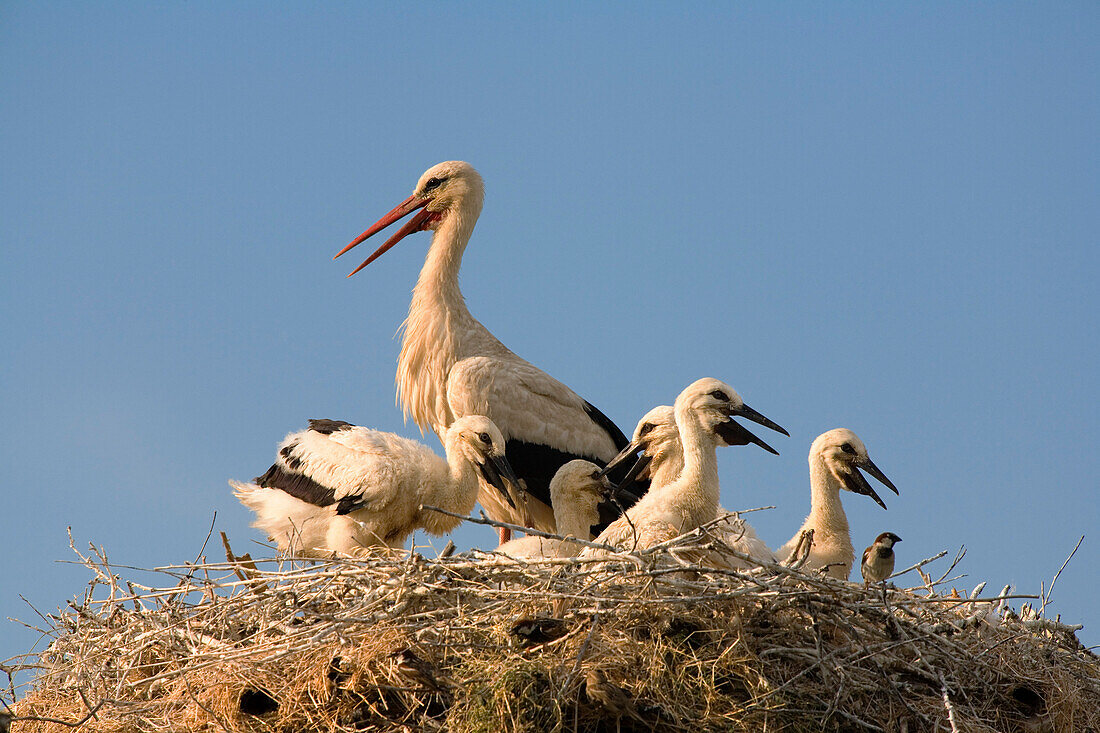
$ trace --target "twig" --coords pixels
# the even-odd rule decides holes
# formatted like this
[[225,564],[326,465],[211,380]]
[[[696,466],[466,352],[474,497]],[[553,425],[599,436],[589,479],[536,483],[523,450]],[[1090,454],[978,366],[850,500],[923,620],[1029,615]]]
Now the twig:
[[954,707],[950,699],[947,685],[941,673],[939,677],[941,685],[942,700],[948,716],[948,720],[952,733],[960,733],[956,723]]
[[1082,535],[1071,552],[1057,572],[1052,580],[1050,585],[1042,595],[1042,601],[1038,614],[1042,615],[1053,591],[1055,585],[1060,575],[1074,555],[1084,540],[1084,535]]
[[47,722],[61,725],[72,728],[76,728],[91,720],[104,705],[108,701],[105,699],[99,702],[93,707],[89,711],[85,716],[76,722],[72,722],[61,719],[41,716],[15,716],[11,718],[12,722],[32,721],[41,722]]
[[948,550],[943,550],[935,555],[925,559],[900,571],[894,573],[886,578],[889,580],[922,568],[926,565],[947,555]]
[[[455,513],[438,507],[423,504],[420,509],[433,511],[474,523],[501,528],[505,528],[549,539],[565,540],[565,537],[533,528],[489,519],[483,515],[480,519],[472,516]],[[617,549],[606,545],[576,538],[570,538],[571,541],[583,546],[609,551],[615,553],[619,553]]]

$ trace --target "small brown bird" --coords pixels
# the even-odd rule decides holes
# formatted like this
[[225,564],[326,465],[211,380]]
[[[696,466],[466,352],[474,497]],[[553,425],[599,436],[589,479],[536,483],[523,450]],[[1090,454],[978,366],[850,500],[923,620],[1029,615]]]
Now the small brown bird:
[[569,625],[564,619],[540,617],[524,617],[515,621],[508,632],[516,638],[518,644],[527,647],[546,643],[564,636],[570,629]]
[[406,648],[395,651],[389,655],[400,675],[411,684],[435,692],[445,692],[447,685],[447,681],[442,679],[438,670],[429,662],[423,659],[410,649]]
[[586,694],[589,700],[595,703],[615,717],[617,731],[619,728],[621,718],[625,716],[632,718],[643,724],[647,722],[639,714],[628,690],[608,681],[603,671],[597,668],[592,668],[586,674]]
[[896,542],[900,542],[901,538],[890,532],[886,532],[879,535],[871,546],[864,550],[862,558],[861,570],[865,585],[875,583],[884,582],[893,572],[895,564],[895,554],[892,548]]

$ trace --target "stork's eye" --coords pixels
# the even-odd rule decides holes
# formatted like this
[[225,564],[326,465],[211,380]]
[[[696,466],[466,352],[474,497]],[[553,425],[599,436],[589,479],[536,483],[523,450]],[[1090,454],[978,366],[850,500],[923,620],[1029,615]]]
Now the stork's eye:
[[849,443],[843,443],[841,449],[845,452],[851,454],[855,454],[856,452],[852,445]]
[[442,183],[444,179],[433,177],[426,182],[424,186],[424,190],[425,192],[433,190],[439,187]]
[[730,401],[729,397],[724,391],[720,390],[714,390],[709,395],[721,401]]
[[643,436],[649,433],[655,428],[655,424],[646,422],[640,428],[638,432],[639,436]]
[[479,438],[484,444],[488,445],[492,445],[491,436],[487,433],[483,432],[479,434]]

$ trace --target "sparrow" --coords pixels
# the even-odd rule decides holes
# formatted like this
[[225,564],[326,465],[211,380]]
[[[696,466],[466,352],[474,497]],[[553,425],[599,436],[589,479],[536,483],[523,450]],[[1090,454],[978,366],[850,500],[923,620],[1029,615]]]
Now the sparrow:
[[398,673],[410,683],[434,692],[444,692],[447,686],[446,681],[440,679],[440,675],[437,669],[429,662],[423,659],[410,649],[406,648],[393,652],[389,656],[393,662]]
[[569,623],[561,619],[540,617],[525,617],[516,620],[510,628],[509,633],[515,637],[519,645],[526,647],[547,643],[563,636],[570,630]]
[[586,685],[585,689],[588,699],[615,716],[617,730],[622,717],[626,716],[634,719],[643,724],[646,722],[639,714],[630,695],[629,691],[608,681],[602,669],[593,668],[586,673]]
[[890,532],[884,532],[877,537],[872,545],[864,550],[862,558],[861,570],[865,585],[875,583],[884,582],[893,572],[895,564],[894,544],[901,541],[900,537]]

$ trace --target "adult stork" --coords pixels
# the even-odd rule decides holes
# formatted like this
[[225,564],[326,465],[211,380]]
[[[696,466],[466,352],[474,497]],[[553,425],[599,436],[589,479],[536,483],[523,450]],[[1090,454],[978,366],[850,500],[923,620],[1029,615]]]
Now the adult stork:
[[[549,485],[558,468],[571,460],[584,459],[603,465],[628,444],[625,435],[608,417],[565,385],[510,351],[468,311],[458,280],[462,257],[483,206],[484,188],[480,174],[467,162],[449,161],[433,166],[420,177],[412,194],[338,253],[337,258],[378,232],[412,213],[412,217],[348,276],[354,275],[410,234],[428,229],[435,233],[414,291],[403,334],[396,378],[398,403],[422,430],[430,428],[440,437],[458,417],[474,414],[486,415],[498,426],[506,440],[506,456],[527,490],[527,505],[513,510],[499,497],[483,490],[478,499],[491,518],[552,531],[556,530]],[[618,513],[605,504],[600,518],[609,522]],[[508,540],[508,531],[501,530],[501,542]]]

